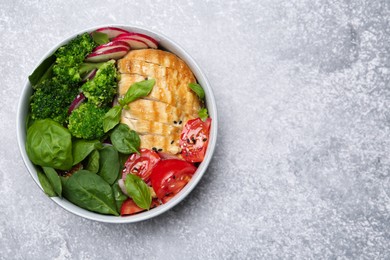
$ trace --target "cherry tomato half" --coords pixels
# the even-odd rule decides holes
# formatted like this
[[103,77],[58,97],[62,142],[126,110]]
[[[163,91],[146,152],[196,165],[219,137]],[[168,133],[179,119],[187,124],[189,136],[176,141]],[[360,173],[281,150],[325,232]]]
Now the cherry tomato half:
[[[146,210],[137,206],[135,202],[131,199],[130,198],[123,202],[123,203],[121,207],[121,211],[120,212],[121,216],[135,214]],[[151,208],[157,207],[159,204],[157,200],[158,199],[153,199],[151,205],[150,209]]]
[[148,149],[140,149],[140,154],[135,153],[131,154],[125,163],[125,167],[122,172],[122,177],[124,181],[125,179],[127,174],[131,173],[136,175],[141,178],[146,182],[147,182],[154,166],[155,166],[160,159],[159,155],[155,152]]
[[208,118],[204,123],[200,118],[196,118],[198,119],[189,120],[184,127],[181,135],[180,142],[180,146],[182,151],[182,155],[185,160],[189,162],[202,162],[204,158],[208,143],[209,133],[210,128],[211,124],[211,118]]
[[168,201],[166,198],[168,195],[169,199],[173,195],[177,194],[191,179],[197,168],[192,164],[188,162],[182,160],[174,159],[160,160],[153,169],[150,176],[151,184],[158,198],[164,203]]

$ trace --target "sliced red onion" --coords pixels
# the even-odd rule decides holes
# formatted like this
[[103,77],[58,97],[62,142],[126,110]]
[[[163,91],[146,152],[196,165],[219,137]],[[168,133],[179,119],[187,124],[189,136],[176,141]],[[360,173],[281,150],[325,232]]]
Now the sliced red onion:
[[85,97],[83,93],[79,93],[76,97],[72,102],[68,110],[68,115],[72,113],[73,110],[78,108],[80,105],[85,99]]
[[126,54],[128,51],[128,49],[124,47],[116,47],[114,48],[102,51],[95,51],[88,55],[85,60],[87,62],[104,62],[109,60],[112,59],[116,60],[121,58],[126,55]]
[[94,69],[88,73],[83,77],[82,82],[84,83],[88,81],[89,80],[93,79],[96,74],[97,70],[98,69]]
[[118,182],[118,184],[122,191],[125,195],[129,196],[126,189],[124,182],[124,181],[123,179],[119,179]]
[[123,47],[127,49],[128,50],[130,50],[130,46],[127,42],[118,40],[116,41],[112,41],[105,44],[99,46],[94,49],[93,52],[98,52],[96,51],[102,52],[118,47]]
[[183,160],[182,158],[177,155],[172,154],[163,152],[157,152],[160,157],[162,160],[173,159]]
[[121,34],[125,33],[129,33],[128,31],[120,28],[114,27],[105,27],[95,30],[98,32],[99,32],[107,34],[110,39],[111,39]]

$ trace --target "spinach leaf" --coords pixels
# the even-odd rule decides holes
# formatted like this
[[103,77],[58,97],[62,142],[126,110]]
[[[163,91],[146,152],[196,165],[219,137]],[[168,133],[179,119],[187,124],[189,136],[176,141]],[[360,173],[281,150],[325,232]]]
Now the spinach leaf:
[[104,214],[119,215],[118,210],[117,212],[115,201],[111,187],[108,183],[103,180],[100,176],[90,172],[86,170],[80,170],[73,174],[67,179],[62,179],[63,189],[63,196],[71,202],[85,209],[96,212]]
[[87,170],[93,173],[98,173],[99,169],[99,165],[100,155],[98,150],[95,150],[91,152],[88,158],[88,161],[86,166],[86,170]]
[[56,170],[50,167],[42,167],[44,172],[55,192],[59,197],[62,197],[62,186],[60,178]]
[[123,203],[127,198],[128,197],[124,194],[119,186],[118,182],[116,181],[112,186],[113,191],[115,200],[116,202],[117,209],[119,212]]
[[113,107],[104,115],[103,122],[103,129],[105,133],[112,129],[113,128],[118,124],[119,124],[121,115],[122,107],[123,106],[117,105]]
[[190,89],[194,91],[198,96],[201,100],[204,100],[205,96],[205,93],[203,89],[199,84],[195,83],[189,83],[189,85]]
[[121,153],[127,154],[134,153],[134,152],[139,153],[140,143],[140,138],[137,133],[133,130],[132,130],[125,124],[119,124],[119,125],[115,127],[111,134],[111,141],[115,148]]
[[100,32],[95,31],[91,33],[91,35],[95,43],[97,43],[99,45],[105,44],[109,42],[109,38],[107,34]]
[[105,181],[111,185],[114,183],[118,176],[119,172],[120,165],[119,164],[119,160],[118,151],[112,146],[105,146],[104,148],[100,150],[99,169],[98,175],[100,175]]
[[45,174],[38,170],[37,173],[38,178],[40,183],[42,187],[44,192],[50,197],[56,197],[57,195],[54,190],[49,180]]
[[201,118],[202,121],[207,121],[205,120],[209,117],[208,112],[209,111],[205,108],[203,108],[199,110],[198,114],[199,118]]
[[100,141],[96,140],[89,140],[79,139],[75,141],[74,140],[72,149],[73,151],[73,165],[75,165],[79,163],[85,159],[93,150],[102,148],[103,147]]
[[34,164],[62,170],[67,170],[71,168],[73,164],[72,147],[71,135],[68,130],[58,123],[51,119],[36,120],[27,131],[26,150],[29,158]]
[[133,174],[129,174],[126,176],[125,183],[126,191],[136,204],[141,208],[149,210],[150,208],[151,203],[152,199],[151,193],[148,185],[139,177]]
[[119,103],[123,106],[124,106],[134,101],[139,98],[147,96],[151,91],[152,90],[154,85],[155,85],[155,79],[148,79],[150,80],[145,80],[132,84],[128,90],[123,98],[119,100]]
[[95,69],[99,69],[105,62],[95,63],[88,63],[86,62],[81,64],[78,71],[81,77],[85,76],[90,72]]
[[55,62],[56,58],[54,54],[52,54],[43,61],[42,62],[33,72],[28,78],[32,86],[35,86],[41,82],[45,79],[50,77],[51,75],[53,66]]

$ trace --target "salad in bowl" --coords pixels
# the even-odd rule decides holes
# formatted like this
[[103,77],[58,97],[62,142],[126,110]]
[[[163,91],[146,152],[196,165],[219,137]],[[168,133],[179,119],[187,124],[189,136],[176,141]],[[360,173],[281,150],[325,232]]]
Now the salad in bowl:
[[18,140],[23,159],[33,178],[47,195],[64,208],[78,215],[94,220],[118,223],[139,221],[156,216],[176,205],[196,186],[210,162],[216,142],[217,119],[215,102],[209,83],[192,58],[176,44],[164,36],[141,28],[115,25],[89,29],[72,36],[49,51],[28,78],[19,106],[18,117]]

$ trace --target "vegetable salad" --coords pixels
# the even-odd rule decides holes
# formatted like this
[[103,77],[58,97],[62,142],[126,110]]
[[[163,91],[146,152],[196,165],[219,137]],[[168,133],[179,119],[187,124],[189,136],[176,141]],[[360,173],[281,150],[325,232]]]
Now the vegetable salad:
[[[132,49],[149,48],[158,48],[158,41],[146,35],[127,31],[120,28],[104,27],[89,33],[83,33],[59,48],[39,65],[29,77],[33,92],[30,101],[30,108],[27,125],[26,151],[32,163],[36,166],[38,178],[45,193],[49,196],[57,196],[66,199],[82,208],[98,213],[118,216],[132,215],[158,206],[169,201],[190,181],[197,168],[198,163],[202,162],[206,152],[211,121],[204,105],[199,111],[199,117],[185,122],[180,140],[181,154],[177,156],[161,152],[156,149],[146,149],[142,147],[138,133],[120,122],[121,114],[128,104],[149,95],[157,81],[151,78],[133,83],[124,96],[118,99],[117,91],[119,76],[115,63]],[[188,87],[203,101],[206,96],[200,84],[191,83]]]

